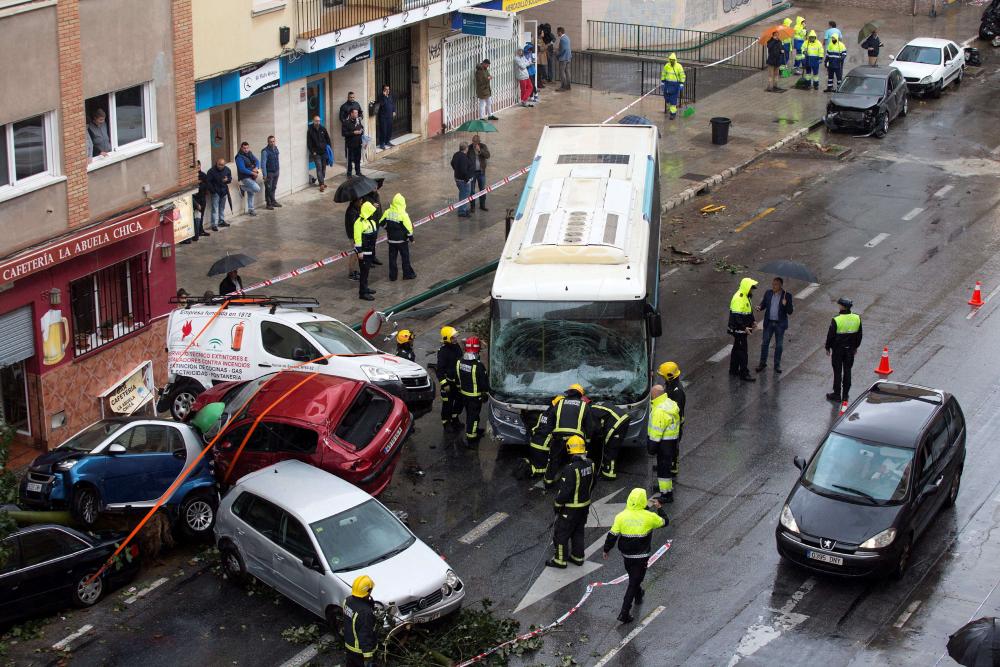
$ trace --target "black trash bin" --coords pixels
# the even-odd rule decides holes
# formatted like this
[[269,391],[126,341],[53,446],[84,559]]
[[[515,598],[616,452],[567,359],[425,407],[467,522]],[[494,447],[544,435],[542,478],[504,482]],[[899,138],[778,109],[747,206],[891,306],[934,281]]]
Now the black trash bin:
[[728,141],[729,128],[732,121],[728,118],[722,117],[714,117],[710,119],[712,130],[712,143],[715,145],[726,145]]

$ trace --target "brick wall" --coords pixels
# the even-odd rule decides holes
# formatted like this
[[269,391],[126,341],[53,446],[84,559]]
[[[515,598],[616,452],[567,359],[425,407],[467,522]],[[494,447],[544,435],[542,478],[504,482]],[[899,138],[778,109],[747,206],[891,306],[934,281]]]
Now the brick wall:
[[86,223],[89,218],[89,200],[88,193],[86,136],[80,129],[86,124],[82,82],[82,70],[80,40],[79,0],[61,0],[57,4],[57,32],[59,43],[59,76],[61,85],[60,119],[62,154],[62,170],[67,179],[67,204],[68,226],[72,228]]
[[196,155],[195,88],[194,82],[193,35],[191,0],[173,0],[172,10],[173,16],[173,52],[176,119],[178,166],[178,186],[197,185],[197,167],[193,166]]

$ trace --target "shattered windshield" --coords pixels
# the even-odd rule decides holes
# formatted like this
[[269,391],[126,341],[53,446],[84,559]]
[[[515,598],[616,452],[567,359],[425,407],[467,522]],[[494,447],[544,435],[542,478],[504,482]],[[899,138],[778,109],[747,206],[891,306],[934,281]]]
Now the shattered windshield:
[[648,392],[648,341],[643,315],[643,302],[575,302],[497,301],[494,308],[490,349],[490,381],[492,393],[497,400],[513,403],[545,404],[573,383],[581,383],[592,398],[612,400],[619,404],[639,402]]

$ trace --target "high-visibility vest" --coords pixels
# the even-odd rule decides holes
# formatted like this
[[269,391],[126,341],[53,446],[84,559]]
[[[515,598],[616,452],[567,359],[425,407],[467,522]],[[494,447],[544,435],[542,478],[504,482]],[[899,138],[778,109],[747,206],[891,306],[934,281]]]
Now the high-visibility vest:
[[651,401],[650,414],[647,429],[647,436],[651,441],[658,442],[665,440],[676,440],[680,434],[681,419],[678,405],[668,395],[664,394]]
[[661,74],[661,81],[685,83],[686,79],[686,75],[682,66],[679,62],[674,62],[672,66],[669,60],[663,67]]
[[860,330],[861,324],[861,319],[859,315],[852,313],[843,313],[833,317],[836,327],[836,334],[851,334],[856,333]]
[[807,57],[818,57],[822,58],[824,55],[824,50],[822,42],[820,42],[818,38],[813,41],[807,41],[804,46],[804,52]]

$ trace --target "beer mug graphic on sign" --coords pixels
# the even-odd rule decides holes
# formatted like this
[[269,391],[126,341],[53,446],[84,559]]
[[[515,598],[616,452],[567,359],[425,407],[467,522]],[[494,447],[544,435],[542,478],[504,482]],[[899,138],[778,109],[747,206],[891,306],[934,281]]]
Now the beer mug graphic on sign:
[[51,309],[44,314],[41,319],[41,326],[43,341],[43,365],[54,365],[63,360],[69,339],[68,322],[59,309]]

